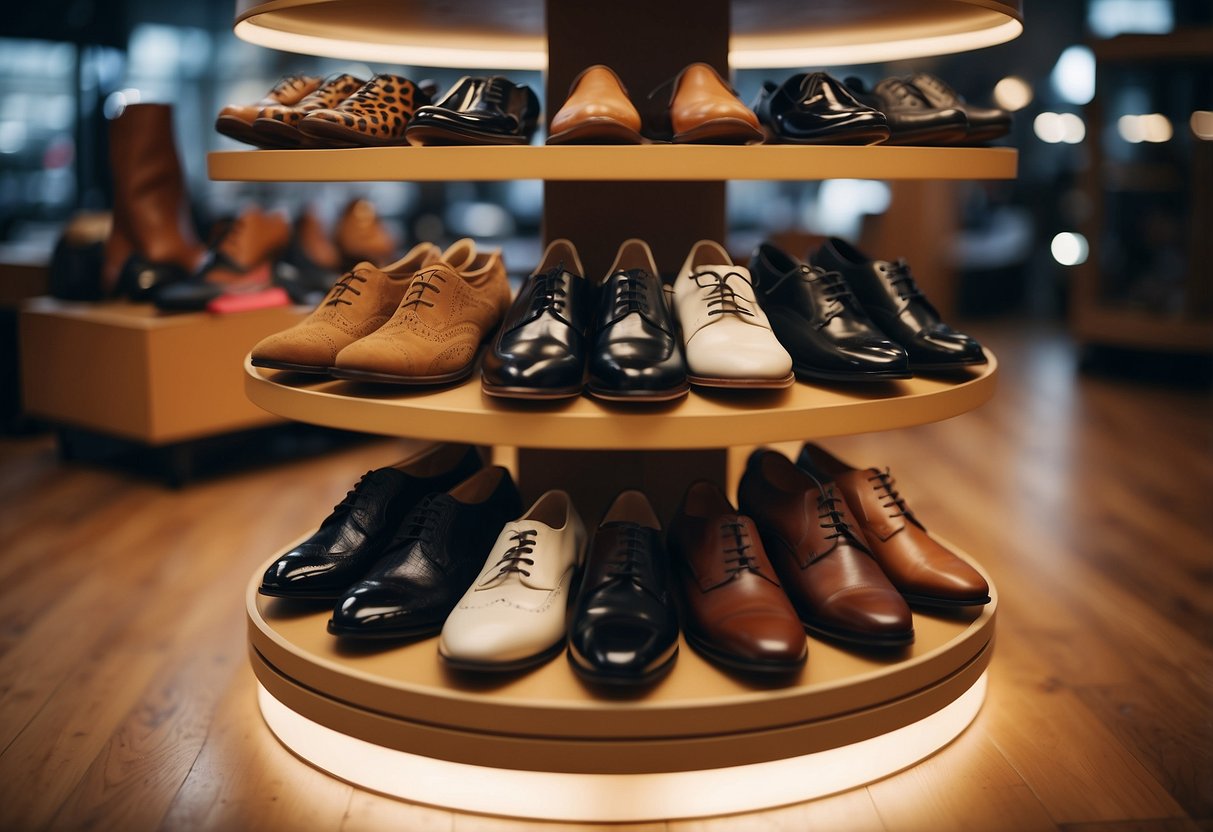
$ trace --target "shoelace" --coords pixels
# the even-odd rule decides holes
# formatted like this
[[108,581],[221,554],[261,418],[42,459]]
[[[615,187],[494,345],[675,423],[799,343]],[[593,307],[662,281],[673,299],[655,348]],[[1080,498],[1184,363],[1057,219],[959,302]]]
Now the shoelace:
[[444,283],[448,280],[437,270],[429,270],[418,273],[411,282],[400,305],[401,309],[411,306],[416,310],[422,305],[432,307],[436,304],[424,299],[426,290],[431,290],[436,294],[441,294],[441,289],[431,281],[436,279]]
[[[728,314],[738,316],[754,316],[754,312],[743,304],[749,302],[739,296],[733,286],[728,283],[729,277],[735,277],[747,283],[745,276],[736,271],[728,271],[722,274],[716,271],[704,270],[689,275],[698,287],[709,289],[705,296],[708,300],[709,316]],[[701,283],[701,278],[712,278],[715,282]]]
[[883,492],[880,496],[889,500],[882,504],[882,508],[895,508],[899,510],[889,515],[891,517],[913,517],[912,512],[908,508],[904,500],[899,494],[895,487],[896,480],[892,478],[890,469],[886,468],[883,472],[877,471],[873,476],[867,477],[868,481],[876,483],[875,488],[879,492]]
[[503,84],[504,79],[497,76],[490,76],[485,83],[482,99],[486,102],[495,106],[500,106],[505,99],[506,91]]
[[330,291],[330,295],[324,304],[328,306],[335,306],[341,304],[353,305],[353,301],[342,296],[348,292],[360,297],[361,291],[353,286],[353,281],[367,282],[367,278],[355,271],[351,271],[342,276]]
[[871,554],[867,546],[857,536],[846,520],[839,506],[843,499],[835,493],[834,487],[830,485],[823,490],[818,498],[819,518],[819,523],[822,529],[832,530],[832,534],[827,535],[825,539],[836,541],[830,548],[816,556],[819,558],[830,552],[841,542],[846,542],[866,553]]
[[824,316],[820,326],[825,326],[834,318],[843,313],[847,305],[854,301],[854,295],[842,274],[837,271],[830,271],[803,263],[800,267],[802,279],[819,282],[823,289],[823,298],[827,304]]
[[520,573],[528,578],[531,573],[520,565],[534,566],[534,560],[525,556],[533,553],[534,538],[537,533],[536,529],[518,530],[510,539],[515,544],[505,551],[501,559],[495,566],[500,568],[494,578],[502,577],[511,573]]
[[894,262],[887,263],[883,271],[889,275],[889,282],[903,300],[908,300],[925,297],[916,284],[907,262],[903,257]]
[[961,98],[947,83],[936,77],[930,76],[921,76],[914,80],[906,82],[920,89],[927,87],[934,92],[940,97],[947,101],[960,101]]
[[614,303],[614,315],[618,316],[624,312],[630,313],[636,311],[643,313],[649,313],[647,282],[650,277],[649,273],[643,269],[618,270],[611,277],[621,276],[622,278],[617,285]]
[[722,550],[727,554],[734,554],[734,557],[725,558],[726,570],[731,579],[737,577],[742,571],[755,569],[756,564],[754,556],[748,552],[751,548],[748,532],[743,523],[736,521],[722,523],[720,528],[723,535],[727,538],[732,537],[733,547]]
[[[322,525],[330,525],[344,520],[356,509],[363,507],[370,498],[369,494],[360,490],[363,484],[373,472],[368,470],[346,494],[344,498],[333,508],[329,516]],[[355,523],[364,534],[366,530],[360,523]]]
[[405,522],[398,531],[394,543],[409,542],[432,543],[437,527],[437,522],[441,514],[441,507],[435,505],[432,497],[427,497],[420,502],[407,517]]
[[609,561],[606,574],[608,578],[617,578],[634,579],[642,577],[642,563],[639,557],[644,548],[645,537],[641,529],[637,527],[624,527],[616,550]]
[[567,293],[563,285],[561,278],[565,270],[563,261],[559,265],[537,277],[535,289],[531,303],[531,314],[537,314],[549,309],[558,313],[563,311]]
[[887,85],[886,89],[891,89],[896,96],[898,105],[905,107],[919,108],[923,106],[919,93],[907,83],[900,81]]
[[289,75],[284,77],[277,83],[273,87],[270,92],[271,97],[275,96],[293,86],[297,85],[303,77],[299,75]]

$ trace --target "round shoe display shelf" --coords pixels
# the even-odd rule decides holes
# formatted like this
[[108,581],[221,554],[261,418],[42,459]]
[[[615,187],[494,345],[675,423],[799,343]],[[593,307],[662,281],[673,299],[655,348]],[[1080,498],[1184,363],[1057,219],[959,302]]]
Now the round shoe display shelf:
[[[250,43],[291,52],[364,61],[457,68],[544,69],[548,62],[545,22],[546,3],[563,0],[456,0],[238,0],[234,34]],[[767,67],[838,66],[946,54],[985,47],[1012,40],[1023,31],[1021,0],[842,0],[732,0],[728,63],[735,68]]]
[[258,570],[247,589],[250,656],[259,684],[259,704],[268,725],[281,742],[306,761],[357,786],[422,803],[498,815],[572,821],[637,821],[727,814],[792,803],[858,786],[912,765],[953,740],[974,718],[984,699],[997,604],[993,585],[990,604],[958,614],[914,614],[915,644],[893,654],[857,651],[810,638],[808,665],[795,676],[770,684],[720,670],[682,642],[674,668],[665,679],[636,691],[596,690],[579,680],[562,654],[533,671],[486,678],[446,670],[437,654],[435,637],[403,644],[388,642],[349,644],[326,633],[329,606],[261,597]]
[[483,395],[478,375],[462,385],[435,390],[384,385],[363,385],[319,376],[256,368],[245,358],[245,391],[250,400],[265,410],[288,419],[329,427],[420,439],[548,449],[647,450],[721,448],[745,443],[754,444],[828,437],[894,429],[944,420],[978,407],[993,395],[998,364],[987,350],[988,363],[947,376],[924,376],[889,382],[816,385],[800,382],[783,391],[746,391],[692,392],[683,400],[665,404],[609,403],[582,396],[562,402],[516,402]]

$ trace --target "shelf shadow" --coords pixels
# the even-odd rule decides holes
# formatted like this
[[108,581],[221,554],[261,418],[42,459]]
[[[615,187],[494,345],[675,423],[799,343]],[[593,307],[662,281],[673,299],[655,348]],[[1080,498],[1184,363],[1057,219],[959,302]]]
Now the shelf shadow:
[[263,616],[268,620],[291,620],[310,616],[323,611],[332,611],[334,601],[307,599],[273,598],[263,610]]

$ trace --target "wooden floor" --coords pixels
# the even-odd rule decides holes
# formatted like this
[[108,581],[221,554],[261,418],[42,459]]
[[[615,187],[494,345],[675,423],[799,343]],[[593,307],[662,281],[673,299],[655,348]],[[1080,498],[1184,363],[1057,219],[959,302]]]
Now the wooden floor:
[[[608,827],[619,830],[978,830],[1103,832],[1213,830],[1213,402],[1207,393],[1078,374],[1072,345],[1055,333],[1006,327],[975,330],[1000,354],[1003,386],[990,406],[942,424],[830,442],[845,459],[892,466],[902,490],[927,525],[984,561],[1002,596],[989,700],[974,724],[955,743],[917,767],[861,789],[802,805],[720,819]],[[379,440],[319,458],[208,480],[177,493],[130,475],[57,462],[51,440],[0,439],[0,830],[69,829],[344,830],[513,830],[567,827],[465,815],[397,802],[347,786],[307,766],[280,747],[259,718],[245,650],[242,590],[253,568],[283,543],[313,527],[359,475],[398,456],[401,444]]]

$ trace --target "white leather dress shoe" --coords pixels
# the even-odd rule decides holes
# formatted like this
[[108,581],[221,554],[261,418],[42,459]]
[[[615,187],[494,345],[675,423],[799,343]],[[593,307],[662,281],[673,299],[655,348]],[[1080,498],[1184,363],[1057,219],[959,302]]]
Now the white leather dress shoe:
[[765,314],[758,305],[748,269],[734,264],[722,246],[710,240],[702,240],[693,246],[674,283],[674,303],[682,334],[689,378],[692,384],[710,387],[743,388],[787,388],[795,382],[791,357],[776,338]]
[[575,578],[584,560],[587,537],[584,524],[566,492],[557,490],[546,492],[520,519],[505,524],[480,574],[446,620],[439,639],[438,653],[450,666],[468,670],[509,671],[536,665],[558,654],[564,648],[567,606]]

